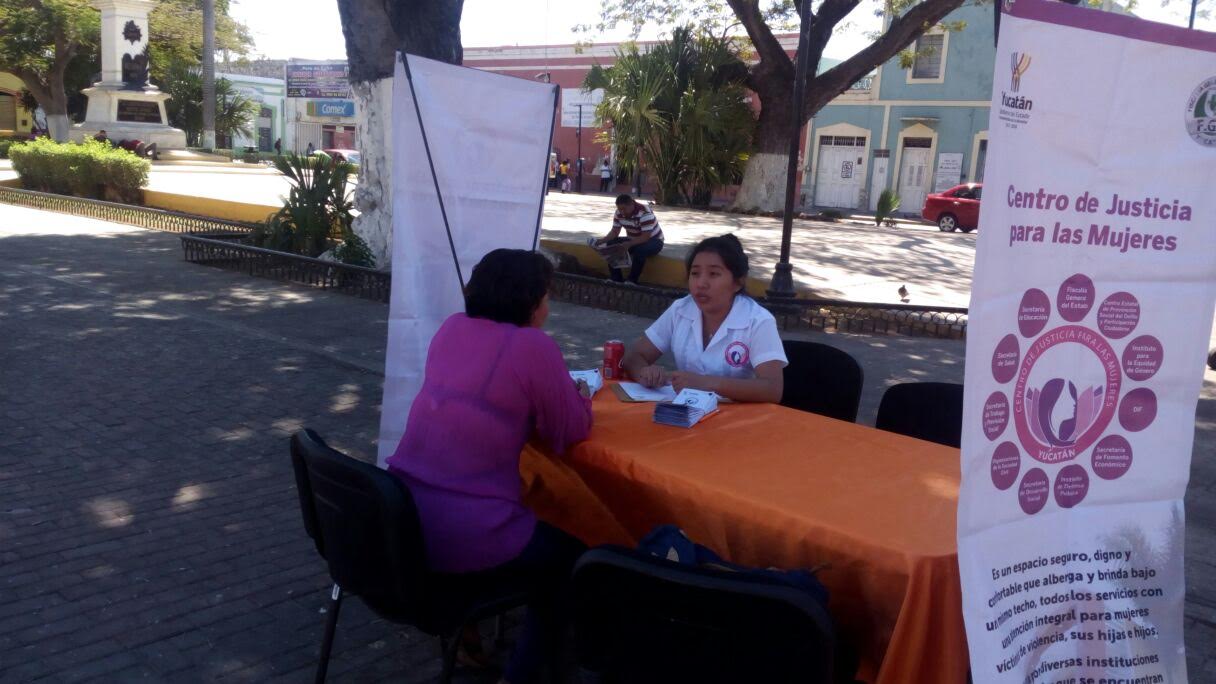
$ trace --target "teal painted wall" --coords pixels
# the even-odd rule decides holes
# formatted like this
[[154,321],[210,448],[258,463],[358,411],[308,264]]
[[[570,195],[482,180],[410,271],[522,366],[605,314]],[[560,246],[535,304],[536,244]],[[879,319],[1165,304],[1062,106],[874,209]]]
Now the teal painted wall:
[[963,30],[950,33],[945,56],[945,81],[941,84],[907,83],[908,70],[900,68],[897,56],[883,65],[880,100],[960,100],[964,101],[989,100],[991,96],[995,49],[993,43],[993,5],[984,6],[964,6],[948,15],[943,23],[963,21],[967,24]]
[[[820,129],[840,123],[848,123],[869,131],[869,142],[862,180],[862,210],[868,210],[874,165],[874,149],[890,150],[887,187],[894,187],[900,170],[896,165],[900,132],[917,123],[923,123],[937,134],[936,153],[962,153],[962,182],[971,182],[975,135],[988,129],[989,107],[971,105],[976,102],[988,102],[991,97],[994,57],[992,17],[993,6],[963,6],[947,17],[946,22],[966,21],[966,28],[951,33],[946,47],[944,83],[907,83],[907,70],[899,68],[897,57],[882,66],[877,100],[857,104],[830,104],[818,112],[811,122],[810,146],[818,146]],[[809,169],[802,190],[805,206],[812,205],[819,169]],[[928,191],[933,191],[932,173],[939,161],[935,158],[930,161],[931,169]],[[884,114],[887,110],[887,135],[882,136]],[[904,211],[918,214],[920,207],[903,207]],[[813,149],[808,151],[806,164],[816,158]]]

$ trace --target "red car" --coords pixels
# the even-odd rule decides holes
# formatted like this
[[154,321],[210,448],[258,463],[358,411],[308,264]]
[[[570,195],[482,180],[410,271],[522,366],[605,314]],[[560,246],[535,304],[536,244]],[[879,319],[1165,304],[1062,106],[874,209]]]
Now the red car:
[[978,227],[982,189],[982,183],[969,183],[956,186],[942,193],[932,193],[927,196],[922,211],[922,217],[937,224],[942,232],[953,232],[958,229],[967,234]]

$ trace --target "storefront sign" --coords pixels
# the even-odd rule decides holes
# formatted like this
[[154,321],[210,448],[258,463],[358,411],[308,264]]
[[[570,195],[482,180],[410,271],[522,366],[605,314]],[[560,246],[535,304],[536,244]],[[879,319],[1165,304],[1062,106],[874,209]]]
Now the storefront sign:
[[349,67],[345,62],[313,64],[289,64],[285,67],[287,98],[349,98],[351,94],[349,83]]
[[354,117],[355,113],[355,103],[351,100],[316,100],[307,102],[306,111],[309,116],[318,117]]
[[991,138],[968,329],[958,537],[964,611],[974,681],[998,684],[1046,684],[1055,682],[1187,682],[1184,647],[1183,500],[1189,478],[1196,410],[1216,299],[1216,199],[1209,170],[1216,163],[1216,36],[1047,0],[1005,0],[997,53],[990,126]]

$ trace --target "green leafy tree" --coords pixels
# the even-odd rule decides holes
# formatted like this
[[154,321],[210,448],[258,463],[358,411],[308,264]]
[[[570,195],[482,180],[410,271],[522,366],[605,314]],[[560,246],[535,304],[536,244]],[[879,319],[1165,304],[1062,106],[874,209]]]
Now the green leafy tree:
[[[202,103],[203,91],[202,77],[198,68],[179,62],[170,67],[166,74],[165,89],[171,96],[166,105],[169,122],[187,133],[188,144],[195,146],[200,145],[203,127]],[[221,78],[216,80],[216,126],[218,135],[230,138],[238,133],[247,137],[252,136],[252,126],[260,110],[260,104],[237,92],[229,80]]]
[[46,113],[51,133],[58,141],[66,138],[69,123],[67,90],[65,86],[73,63],[78,57],[92,55],[99,50],[100,15],[83,0],[0,0],[0,69],[14,74],[24,82],[26,89]]
[[[883,31],[872,36],[872,43],[845,61],[821,73],[808,74],[801,120],[796,120],[793,99],[795,64],[775,35],[774,30],[797,29],[798,12],[795,0],[601,0],[601,21],[596,28],[603,31],[621,24],[632,25],[635,35],[646,25],[675,26],[690,24],[719,35],[734,35],[741,28],[747,35],[752,53],[745,84],[759,98],[761,105],[749,161],[736,204],[738,208],[779,209],[783,198],[786,160],[790,138],[825,105],[883,63],[904,51],[925,31],[939,25],[946,15],[961,6],[965,0],[882,0],[866,3],[870,9],[888,18]],[[825,48],[836,31],[849,27],[848,16],[863,4],[861,0],[813,0],[808,31],[808,65],[819,65]],[[590,32],[594,27],[579,27]]]
[[[656,176],[659,202],[707,204],[714,188],[738,180],[745,165],[754,121],[743,84],[747,71],[732,40],[695,32],[687,27],[677,29],[671,38],[642,53],[634,44],[623,49],[612,68],[593,68],[583,85],[588,88],[603,88],[606,93],[597,113],[612,124],[620,166],[635,174],[644,166]],[[600,141],[610,142],[606,134]]]
[[[22,79],[32,100],[45,111],[52,136],[59,140],[66,139],[71,115],[83,115],[85,101],[79,91],[92,85],[100,69],[100,14],[85,0],[0,0],[0,70],[12,73]],[[202,16],[195,0],[161,0],[149,16],[151,74],[155,83],[162,85],[172,63],[198,64],[201,58]],[[229,0],[217,0],[217,49],[243,54],[249,50],[252,41],[246,28],[228,16]]]

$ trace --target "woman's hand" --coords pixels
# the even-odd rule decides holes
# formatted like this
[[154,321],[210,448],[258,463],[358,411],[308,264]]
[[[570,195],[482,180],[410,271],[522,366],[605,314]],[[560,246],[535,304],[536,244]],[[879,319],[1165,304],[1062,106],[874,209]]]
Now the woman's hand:
[[694,389],[706,391],[715,391],[714,387],[716,378],[697,374],[685,371],[675,371],[670,374],[670,382],[677,393],[685,389]]
[[655,365],[647,365],[638,372],[634,378],[639,383],[649,388],[655,388],[666,384],[666,374],[663,369]]

